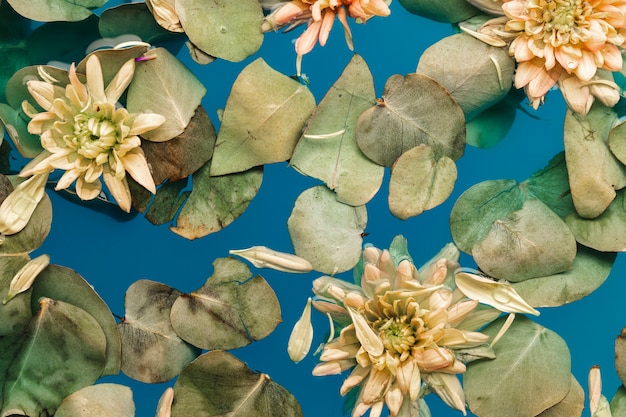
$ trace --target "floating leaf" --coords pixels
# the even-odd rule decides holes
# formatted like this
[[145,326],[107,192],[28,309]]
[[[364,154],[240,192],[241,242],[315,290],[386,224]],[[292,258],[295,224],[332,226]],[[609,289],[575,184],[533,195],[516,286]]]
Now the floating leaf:
[[618,376],[624,386],[626,379],[626,328],[622,328],[620,335],[616,338],[615,345],[615,365]]
[[65,21],[70,21],[72,22],[84,20],[93,14],[89,9],[98,8],[104,4],[107,0],[62,0],[51,2],[48,0],[34,0],[30,1],[18,0],[7,0],[10,5],[21,15],[29,19],[42,22]]
[[579,244],[572,268],[554,275],[530,279],[512,284],[516,291],[531,305],[535,307],[546,307],[563,305],[578,300],[596,290],[607,279],[617,254],[598,252]]
[[580,417],[584,408],[585,395],[583,389],[574,376],[572,374],[570,388],[568,394],[559,402],[541,413],[536,417]]
[[[76,70],[79,75],[79,79],[82,74],[86,74],[86,66],[87,62],[92,55],[97,56],[100,60],[104,85],[107,86],[113,79],[128,60],[137,58],[145,54],[148,50],[148,46],[140,44],[135,46],[118,49],[101,49],[94,51],[81,60],[76,66]],[[61,82],[61,86],[65,86],[66,82]]]
[[564,152],[560,152],[550,161],[546,167],[536,172],[527,180],[520,185],[527,190],[528,194],[538,198],[560,217],[564,219],[571,213],[575,211],[569,187],[569,181]]
[[[4,336],[21,332],[27,325],[32,315],[30,304],[31,295],[31,291],[27,291],[15,297],[5,304],[0,303],[0,316],[3,320],[0,320],[0,339]],[[20,270],[29,260],[28,256],[26,254],[15,256],[0,256],[0,298],[5,299],[8,293],[11,282],[16,272]]]
[[437,159],[429,146],[419,145],[401,154],[392,168],[389,186],[389,206],[392,214],[403,220],[435,207],[444,202],[452,192],[457,176],[457,169],[453,160],[444,155]]
[[275,294],[265,280],[259,275],[253,278],[249,269],[244,263],[233,258],[220,258],[213,261],[214,273],[201,288],[194,292],[180,296],[172,306],[171,317],[172,325],[179,336],[193,345],[207,350],[224,349],[232,349],[247,345],[252,341],[259,340],[270,334],[281,321],[280,307]]
[[354,267],[360,259],[362,248],[362,234],[367,223],[367,212],[365,206],[354,207],[338,202],[334,193],[324,186],[317,186],[304,191],[297,199],[288,221],[288,227],[290,235],[296,254],[310,261],[315,270],[328,274],[346,271]]
[[55,417],[97,417],[135,417],[135,407],[132,396],[132,390],[128,387],[111,383],[104,383],[83,388],[71,394],[64,399],[55,414]]
[[472,247],[472,254],[479,267],[488,275],[514,282],[523,281],[527,279],[555,274],[566,270],[570,268],[576,255],[576,242],[573,235],[563,220],[561,219],[542,202],[536,199],[527,199],[521,209],[511,212],[504,218],[494,221],[490,231],[484,239]]
[[105,363],[106,340],[103,332],[95,319],[83,310],[70,304],[43,297],[40,301],[41,308],[23,334],[14,334],[0,339],[0,372],[3,376],[0,386],[1,397],[0,415],[52,415],[64,397],[81,388],[93,384],[102,373]]
[[157,383],[164,382],[178,375],[182,369],[198,355],[199,351],[181,339],[174,330],[170,321],[170,310],[175,301],[182,293],[178,290],[157,282],[146,280],[135,281],[128,289],[125,298],[125,316],[122,322],[118,325],[122,343],[122,358],[121,369],[127,376],[140,381],[150,383]]
[[460,33],[446,37],[427,48],[421,56],[416,71],[429,76],[441,83],[463,110],[466,120],[471,120],[477,115],[505,97],[513,83],[513,74],[515,66],[515,61],[509,54],[507,49],[491,46],[470,35],[464,33]]
[[244,171],[255,166],[288,160],[291,156],[305,122],[315,107],[314,97],[307,87],[269,67],[260,57],[244,68],[235,81],[225,107],[221,126],[218,135],[211,171],[212,176]]
[[38,155],[43,149],[38,135],[29,134],[27,127],[28,122],[21,116],[21,110],[17,111],[6,104],[0,102],[0,119],[13,143],[21,155],[26,158],[32,158]]
[[[570,355],[566,344],[562,338],[555,333],[533,322],[524,316],[517,316],[509,329],[494,347],[496,358],[492,360],[475,361],[468,364],[464,379],[464,388],[467,402],[471,411],[482,417],[499,417],[504,416],[533,417],[563,400],[569,391],[571,386]],[[491,324],[481,332],[493,337],[500,330],[505,318],[501,318]]]
[[626,388],[622,384],[617,390],[615,394],[610,403],[610,408],[612,417],[626,417]]
[[406,76],[394,75],[387,80],[383,94],[377,105],[363,112],[358,120],[356,128],[356,137],[358,145],[365,155],[378,164],[390,167],[402,153],[420,144],[425,144],[432,148],[437,158],[444,154],[455,161],[463,155],[465,143],[465,120],[462,110],[446,90],[437,82],[426,75],[414,73]]
[[505,99],[499,102],[495,105],[486,109],[467,122],[466,127],[466,141],[468,145],[480,148],[490,148],[501,142],[512,127],[516,114],[516,107]]
[[616,191],[626,186],[626,168],[615,157],[609,149],[607,142],[610,129],[617,121],[617,114],[611,109],[596,103],[585,117],[571,111],[567,112],[564,127],[564,144],[571,191],[574,205],[578,214],[584,218],[594,218],[603,213],[615,197]]
[[150,49],[150,56],[155,58],[144,62],[137,63],[133,79],[129,86],[127,101],[127,108],[129,112],[150,112],[163,115],[166,119],[163,125],[141,135],[148,140],[158,142],[167,141],[181,134],[187,126],[206,92],[206,88],[186,66],[164,48]]
[[456,23],[467,19],[480,13],[480,11],[464,0],[440,0],[436,1],[428,0],[399,0],[400,4],[410,13],[425,17],[432,20],[448,23]]
[[193,44],[209,55],[235,62],[241,61],[256,52],[259,48],[263,40],[263,34],[261,28],[263,13],[261,6],[257,0],[239,0],[235,2],[227,0],[177,0],[174,4],[183,29]]
[[[153,196],[150,192],[138,185],[131,186],[131,192],[133,196],[133,204],[140,204],[137,209],[143,212],[148,209],[145,213],[145,217],[153,224],[158,225],[171,222],[180,208],[186,201],[190,193],[189,191],[182,191],[187,187],[188,179],[183,179],[178,181],[165,183],[157,189],[157,193]],[[137,195],[141,195],[141,201],[136,201]],[[148,208],[148,204],[151,200],[151,203]]]
[[355,138],[355,125],[360,114],[375,103],[375,93],[373,79],[366,62],[356,53],[339,78],[327,93],[308,122],[303,135],[295,148],[290,164],[301,173],[322,180],[332,190],[336,192],[337,200],[346,204],[357,206],[365,204],[373,197],[380,187],[384,173],[384,168],[365,157],[357,145]]
[[227,352],[219,351],[212,351],[202,355],[183,370],[174,387],[174,401],[172,405],[172,417],[200,416],[213,417],[223,416],[236,417],[259,416],[288,417],[303,417],[301,408],[295,397],[281,386],[271,380],[267,374],[261,374],[253,372],[242,362]]
[[98,23],[98,27],[100,34],[104,37],[115,37],[131,33],[138,36],[142,41],[154,44],[156,40],[175,39],[181,36],[164,29],[156,23],[155,19],[148,9],[145,3],[129,3],[109,8],[103,11]]

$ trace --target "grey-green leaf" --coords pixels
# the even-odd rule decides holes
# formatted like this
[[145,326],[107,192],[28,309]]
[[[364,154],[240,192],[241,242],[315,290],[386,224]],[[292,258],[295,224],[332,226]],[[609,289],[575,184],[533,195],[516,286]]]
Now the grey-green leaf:
[[135,405],[133,399],[131,388],[122,385],[110,383],[103,383],[83,388],[71,394],[64,399],[55,414],[55,417],[135,417]]
[[585,396],[584,390],[572,374],[570,388],[568,394],[559,402],[541,413],[536,417],[580,417],[584,408]]
[[92,14],[89,9],[101,7],[107,0],[80,0],[74,1],[60,0],[56,1],[40,0],[27,1],[21,0],[6,0],[19,14],[32,20],[43,22],[64,21],[80,21],[86,19]]
[[189,294],[181,295],[173,304],[170,317],[173,328],[180,337],[197,347],[209,350],[238,348],[265,337],[270,334],[281,321],[280,308],[277,297],[269,285],[260,275],[253,277],[248,267],[242,262],[231,257],[216,259],[213,264],[215,272],[200,289]]
[[21,114],[21,110],[16,110],[4,103],[0,103],[0,119],[13,143],[21,155],[26,158],[32,158],[38,155],[44,149],[42,148],[39,135],[30,134],[27,127],[28,123],[26,119]]
[[[32,315],[30,303],[31,295],[31,291],[27,290],[13,298],[5,304],[0,302],[0,316],[3,320],[0,320],[0,338],[11,334],[20,333],[28,324]],[[5,299],[9,290],[11,281],[16,273],[30,260],[27,254],[16,256],[0,256],[0,299]]]
[[288,221],[288,227],[290,235],[296,254],[308,260],[315,270],[328,274],[346,271],[353,268],[360,259],[362,247],[362,234],[367,223],[367,212],[365,206],[354,207],[338,202],[333,191],[323,186],[317,186],[304,191],[297,199]]

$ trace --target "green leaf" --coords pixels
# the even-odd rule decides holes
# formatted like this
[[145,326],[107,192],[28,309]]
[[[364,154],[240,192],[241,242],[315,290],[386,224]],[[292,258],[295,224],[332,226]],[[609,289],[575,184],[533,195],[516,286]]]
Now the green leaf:
[[241,61],[256,52],[259,48],[263,40],[263,33],[261,29],[263,14],[261,6],[257,0],[239,0],[235,1],[223,0],[177,0],[174,4],[183,29],[193,44],[207,54],[230,61]]
[[[30,303],[32,291],[28,290],[19,294],[8,302],[6,304],[0,303],[0,317],[3,317],[0,321],[0,339],[5,336],[13,334],[20,333],[28,324],[32,316]],[[28,255],[24,254],[17,256],[0,256],[0,299],[4,300],[7,295],[12,280],[15,275],[30,259]]]
[[366,62],[356,53],[339,78],[327,93],[308,122],[305,130],[293,153],[290,163],[295,169],[304,174],[322,180],[332,190],[336,192],[338,201],[355,206],[366,204],[376,193],[380,187],[384,173],[384,168],[365,157],[357,145],[354,132],[356,122],[360,114],[375,103],[375,93],[373,79]]
[[104,383],[83,388],[71,394],[64,399],[54,415],[57,417],[135,417],[135,407],[132,396],[132,390],[128,387],[111,383]]
[[432,20],[448,23],[454,23],[462,21],[480,13],[480,11],[464,0],[440,0],[436,1],[428,0],[399,0],[400,4],[410,13],[425,17]]
[[534,196],[543,202],[560,217],[564,219],[571,213],[575,211],[569,187],[569,181],[564,152],[560,152],[550,161],[546,167],[536,172],[527,180],[520,185],[525,188],[530,196]]
[[34,312],[39,308],[38,301],[42,296],[65,302],[80,308],[91,315],[96,320],[103,331],[106,339],[106,366],[104,370],[104,375],[113,375],[119,373],[120,367],[120,338],[115,320],[107,305],[84,278],[71,269],[56,265],[50,263],[37,277],[32,286],[32,295],[31,304]]
[[93,384],[102,373],[105,365],[106,340],[103,332],[96,320],[83,310],[70,304],[43,297],[40,301],[41,308],[37,315],[33,317],[28,328],[21,334],[16,334],[0,339],[0,351],[4,353],[0,358],[0,374],[4,376],[1,382],[0,415],[52,415],[65,396],[83,387]]
[[178,336],[174,330],[170,321],[170,310],[181,292],[164,284],[147,280],[138,280],[129,287],[125,296],[125,316],[123,320],[118,326],[122,343],[122,358],[121,369],[128,377],[147,383],[157,383],[164,382],[174,377],[199,354],[199,350],[188,344]]
[[27,86],[27,82],[31,80],[41,80],[38,74],[38,70],[42,69],[58,82],[55,84],[64,87],[69,83],[68,71],[53,66],[43,65],[35,65],[22,68],[15,72],[7,82],[6,93],[7,102],[13,109],[20,109],[24,100],[28,100],[37,110],[41,108],[32,97],[29,92]]
[[620,335],[615,339],[615,367],[619,378],[623,385],[626,380],[626,328],[622,328]]
[[[492,360],[475,361],[468,364],[464,379],[464,389],[470,410],[481,417],[500,417],[504,416],[533,417],[563,400],[569,391],[571,384],[570,355],[565,341],[555,333],[533,322],[524,316],[518,315],[511,326],[494,347],[496,358]],[[492,337],[499,331],[504,322],[504,317],[487,326],[482,332]]]
[[39,135],[30,134],[27,127],[28,123],[22,115],[21,110],[16,110],[4,103],[0,103],[0,119],[13,143],[20,154],[26,158],[33,158],[39,154],[43,149],[41,143]]
[[547,307],[564,305],[580,299],[596,290],[607,279],[617,254],[598,252],[579,244],[572,268],[553,275],[525,280],[525,281],[512,284],[514,288],[521,297],[533,307]]
[[457,176],[457,169],[453,160],[444,155],[437,159],[431,147],[424,145],[418,145],[402,154],[392,167],[389,188],[389,206],[392,214],[403,220],[433,208],[444,202],[452,192]]
[[85,19],[92,15],[90,9],[96,8],[102,6],[107,0],[60,0],[56,1],[42,0],[32,0],[28,1],[20,0],[7,0],[10,5],[21,15],[29,19],[42,22],[65,21],[80,21]]
[[227,352],[219,351],[212,351],[202,355],[183,370],[174,387],[174,394],[175,400],[172,405],[172,417],[202,416],[211,417],[225,416],[234,417],[261,416],[286,417],[303,417],[301,408],[295,397],[265,374],[253,372],[242,362]]
[[617,390],[615,394],[610,403],[610,408],[612,417],[626,417],[626,388],[622,384]]
[[571,267],[576,255],[576,242],[573,235],[563,220],[561,219],[542,202],[536,199],[527,199],[521,209],[511,212],[505,217],[493,222],[491,229],[485,238],[472,247],[472,254],[478,266],[486,273],[494,277],[514,282],[519,282],[532,278],[550,275],[565,271]]
[[244,68],[234,83],[224,110],[222,122],[218,135],[211,171],[212,176],[244,171],[255,166],[288,160],[292,154],[305,122],[312,112],[315,106],[314,98],[308,88],[269,67],[260,57]]
[[468,145],[483,149],[490,148],[501,142],[512,127],[517,111],[514,103],[511,103],[505,99],[486,109],[467,122],[466,127],[466,140]]
[[360,259],[362,248],[362,234],[367,223],[367,212],[365,206],[354,207],[338,202],[333,191],[323,186],[316,186],[301,193],[296,202],[288,221],[288,227],[290,235],[296,254],[308,260],[315,270],[328,274],[346,271],[353,268]]
[[[93,54],[99,58],[101,65],[103,78],[105,87],[109,84],[126,62],[131,59],[135,59],[143,55],[148,51],[148,47],[145,45],[138,45],[120,49],[99,49],[89,54],[80,61],[76,66],[76,70],[79,75],[79,79],[86,74],[86,63]],[[69,80],[65,82],[60,83],[64,88],[66,84],[69,84]]]
[[541,413],[536,417],[580,417],[584,408],[585,395],[583,389],[572,374],[570,388],[568,394],[559,402]]
[[470,120],[505,97],[513,83],[513,74],[515,66],[515,61],[509,54],[507,49],[489,45],[466,33],[459,33],[445,38],[435,43],[425,50],[420,59],[416,71],[429,76],[442,84],[460,106],[464,113],[466,120]]
[[184,131],[195,112],[206,92],[206,88],[186,66],[164,48],[151,49],[149,55],[155,59],[137,63],[134,77],[128,88],[127,105],[128,112],[151,112],[163,115],[166,119],[165,123],[159,127],[143,134],[142,138],[156,142],[167,141],[179,135]]
[[444,154],[455,161],[463,155],[465,144],[465,120],[462,110],[446,90],[437,82],[426,75],[414,73],[406,76],[394,75],[387,80],[382,97],[375,106],[362,113],[358,120],[356,128],[356,137],[358,145],[365,155],[378,164],[390,167],[402,153],[417,145],[424,144],[432,147],[437,158]]
[[133,34],[139,37],[143,42],[154,43],[165,40],[181,38],[183,36],[166,30],[157,24],[152,14],[148,9],[145,3],[132,3],[124,4],[104,10],[99,21],[98,28],[101,35],[106,38],[117,37],[122,35]]
[[585,117],[571,111],[567,112],[564,127],[564,143],[566,160],[574,206],[579,215],[584,218],[595,218],[604,212],[616,195],[616,191],[626,186],[626,168],[615,157],[609,149],[607,141],[610,129],[617,121],[617,114],[609,108],[596,103]]
[[29,64],[28,57],[28,49],[24,40],[30,22],[26,19],[16,13],[7,2],[0,2],[0,56],[2,56],[0,63],[0,102],[6,102],[5,91],[6,84],[10,77],[19,69]]
[[230,257],[216,259],[213,264],[214,273],[199,290],[180,296],[173,305],[170,316],[173,328],[180,337],[193,345],[207,350],[224,349],[233,349],[247,345],[253,341],[259,340],[269,335],[281,321],[280,307],[275,294],[267,282],[259,274],[253,278],[249,268],[242,262]]

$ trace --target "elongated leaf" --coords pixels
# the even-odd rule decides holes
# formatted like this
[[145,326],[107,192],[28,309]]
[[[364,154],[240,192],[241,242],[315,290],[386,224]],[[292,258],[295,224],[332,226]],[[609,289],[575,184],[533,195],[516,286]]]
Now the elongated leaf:
[[[500,417],[504,416],[533,417],[563,400],[569,391],[571,384],[570,355],[566,344],[562,338],[555,333],[535,323],[523,316],[517,316],[509,329],[494,347],[496,358],[492,360],[475,361],[468,364],[464,379],[464,388],[467,402],[471,411],[482,417]],[[490,325],[482,332],[492,337],[499,331],[504,321],[503,317]]]
[[275,293],[260,275],[253,278],[249,269],[244,263],[233,258],[219,258],[213,262],[214,273],[199,290],[180,296],[173,304],[170,317],[173,328],[180,337],[197,347],[208,350],[237,348],[263,338],[270,334],[281,321],[280,308]]
[[122,371],[130,377],[143,382],[152,383],[164,382],[174,377],[199,354],[198,350],[181,339],[174,330],[169,318],[171,307],[181,292],[166,285],[148,280],[138,280],[128,288],[125,298],[125,316],[119,327],[122,344]]
[[338,202],[335,197],[334,193],[323,186],[317,186],[304,191],[298,198],[288,220],[288,227],[290,235],[296,254],[308,260],[315,270],[328,274],[346,271],[354,267],[360,259],[362,246],[362,234],[367,223],[367,212],[365,206],[354,207]]
[[125,386],[109,383],[104,383],[83,388],[73,393],[64,399],[55,414],[55,417],[97,417],[135,417],[135,406],[132,397],[132,392],[130,388]]
[[202,355],[184,369],[174,387],[175,400],[172,405],[172,417],[202,416],[211,417],[225,416],[234,417],[262,416],[285,417],[303,417],[301,408],[295,397],[278,384],[272,381],[268,375],[253,372],[242,362],[227,352],[219,351],[213,351]]
[[153,60],[137,63],[135,74],[128,90],[127,107],[130,112],[150,112],[163,115],[166,119],[163,125],[142,135],[145,139],[157,142],[167,141],[181,134],[187,126],[206,92],[206,88],[186,66],[164,48],[157,48],[150,51],[150,56],[154,56]]
[[356,122],[361,113],[376,103],[373,79],[366,62],[358,55],[354,55],[342,74],[320,103],[308,123],[303,135],[297,145],[290,161],[291,165],[303,174],[322,180],[332,190],[336,192],[338,201],[355,206],[366,204],[373,197],[380,187],[384,172],[384,168],[365,157],[357,145],[354,131]]
[[377,105],[367,110],[359,117],[356,128],[356,137],[359,147],[367,157],[381,165],[390,167],[400,155],[412,147],[422,144],[430,146],[438,159],[443,154],[456,161],[463,155],[465,144],[465,120],[462,110],[446,90],[437,82],[426,75],[415,73],[406,76],[394,75],[388,79],[382,96]]
[[255,166],[288,160],[291,156],[305,122],[311,114],[315,106],[313,95],[307,88],[296,81],[274,70],[260,58],[245,67],[235,81],[225,107],[221,126],[219,131],[211,169],[212,176],[244,171]]
[[559,402],[541,413],[536,417],[580,417],[584,408],[585,394],[583,389],[572,374],[570,388],[568,394]]
[[62,0],[51,2],[47,0],[35,0],[31,1],[15,0],[7,0],[10,5],[21,15],[29,19],[42,22],[65,21],[80,21],[86,19],[93,13],[88,9],[96,8],[102,6],[106,0],[86,0],[70,1]]

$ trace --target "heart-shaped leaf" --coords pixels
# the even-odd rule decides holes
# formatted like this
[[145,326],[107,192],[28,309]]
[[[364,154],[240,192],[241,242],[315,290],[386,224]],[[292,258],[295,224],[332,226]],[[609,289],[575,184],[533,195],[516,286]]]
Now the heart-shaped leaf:
[[86,417],[86,411],[89,417],[135,417],[135,406],[132,397],[132,392],[130,388],[125,386],[109,383],[104,383],[83,388],[71,394],[64,399],[55,414],[55,417]]

